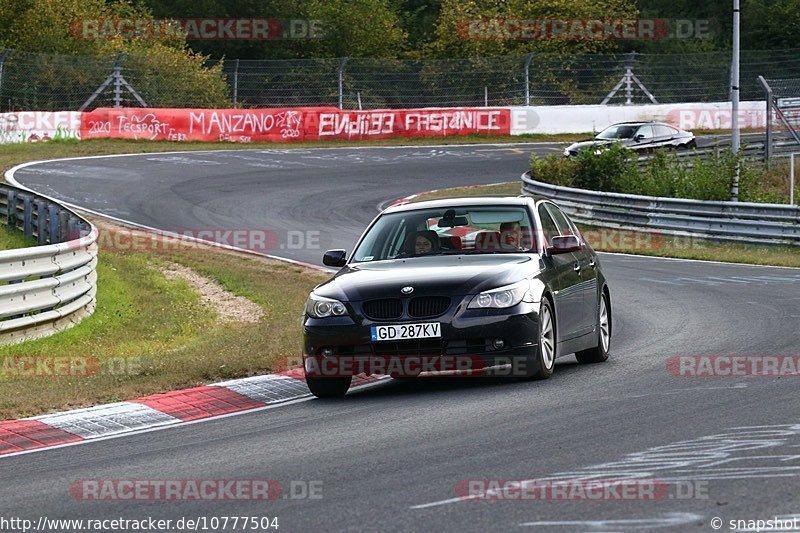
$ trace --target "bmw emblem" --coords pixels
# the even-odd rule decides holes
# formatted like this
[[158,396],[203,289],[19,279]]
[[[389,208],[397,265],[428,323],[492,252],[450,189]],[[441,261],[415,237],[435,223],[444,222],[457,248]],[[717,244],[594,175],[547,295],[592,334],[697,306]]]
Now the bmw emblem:
[[406,295],[411,294],[414,290],[415,289],[411,286],[406,286],[401,289],[401,293]]

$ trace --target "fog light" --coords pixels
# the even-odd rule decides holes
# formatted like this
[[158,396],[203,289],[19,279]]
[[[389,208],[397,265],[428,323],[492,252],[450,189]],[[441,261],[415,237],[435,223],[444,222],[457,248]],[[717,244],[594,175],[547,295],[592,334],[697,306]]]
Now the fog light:
[[326,347],[328,348],[322,348],[321,352],[320,352],[322,356],[330,356],[334,355],[335,351],[334,348]]
[[493,339],[492,344],[493,348],[497,350],[501,350],[504,348],[505,344],[503,339]]

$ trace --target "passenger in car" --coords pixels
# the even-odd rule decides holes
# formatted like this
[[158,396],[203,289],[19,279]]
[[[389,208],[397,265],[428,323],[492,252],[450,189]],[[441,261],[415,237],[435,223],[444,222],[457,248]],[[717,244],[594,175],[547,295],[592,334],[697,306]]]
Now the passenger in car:
[[440,251],[440,245],[439,238],[436,232],[432,230],[425,230],[409,234],[405,242],[404,251],[409,255],[423,255]]

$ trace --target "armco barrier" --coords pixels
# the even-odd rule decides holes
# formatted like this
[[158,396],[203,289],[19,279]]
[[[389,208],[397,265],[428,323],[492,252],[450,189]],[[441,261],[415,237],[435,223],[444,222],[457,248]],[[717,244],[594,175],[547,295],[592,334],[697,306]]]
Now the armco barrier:
[[677,235],[691,235],[708,238],[744,242],[800,245],[800,207],[787,205],[713,201],[641,196],[624,194],[592,191],[548,184],[531,179],[529,171],[521,176],[523,193],[546,197],[555,200],[576,222],[625,228],[639,229]]
[[16,342],[25,339],[49,335],[70,327],[94,311],[96,299],[97,231],[91,223],[50,199],[3,183],[0,187],[0,213],[8,231],[22,231],[26,236],[38,240],[39,246],[0,251],[0,343]]

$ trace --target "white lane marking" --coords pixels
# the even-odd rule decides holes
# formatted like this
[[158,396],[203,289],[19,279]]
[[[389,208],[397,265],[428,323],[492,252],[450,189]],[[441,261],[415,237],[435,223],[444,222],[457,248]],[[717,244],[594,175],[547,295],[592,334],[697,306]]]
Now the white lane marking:
[[622,529],[630,530],[658,528],[663,527],[671,527],[688,524],[703,519],[703,516],[692,513],[668,513],[660,517],[633,519],[591,520],[570,520],[536,521],[522,523],[518,526],[525,527],[557,527],[578,526],[590,528],[596,530],[605,530],[612,528],[617,530]]
[[670,395],[679,395],[687,392],[703,390],[730,390],[747,388],[749,386],[745,383],[739,383],[729,386],[719,386],[683,388],[678,390],[638,395],[618,395],[610,397],[603,397],[591,398],[590,401],[603,400],[610,400],[633,399],[655,396]]
[[[749,268],[758,267],[758,268],[779,269],[800,270],[800,267],[765,265],[719,261],[692,259],[679,258],[655,256],[616,252],[610,252],[598,251],[597,253],[601,255],[608,255],[655,260],[661,260],[687,262],[727,265]],[[629,263],[636,263],[634,260]]]
[[715,286],[730,283],[759,284],[792,284],[800,282],[800,274],[792,277],[767,275],[761,276],[734,276],[729,278],[719,277],[682,277],[662,280],[646,277],[640,277],[639,280],[670,285],[684,285],[692,283]]
[[[575,471],[561,472],[549,476],[517,481],[518,485],[525,486],[546,481],[609,479],[654,479],[666,483],[694,480],[726,480],[787,477],[800,475],[800,454],[759,454],[758,452],[780,451],[780,448],[790,447],[800,439],[800,423],[765,427],[728,428],[721,433],[649,448],[643,451],[625,455],[619,460],[588,466]],[[474,500],[497,493],[495,488],[484,492],[415,505],[410,509],[421,509]],[[721,466],[744,462],[743,466]],[[758,466],[771,460],[767,466]]]
[[708,278],[706,279],[717,280],[724,282],[730,282],[747,284],[751,283],[748,281],[743,279],[733,278],[728,278],[713,276],[708,276]]
[[196,159],[174,155],[162,157],[161,156],[155,157],[147,157],[146,161],[161,162],[172,163],[186,165],[215,166],[225,164],[219,161]]

